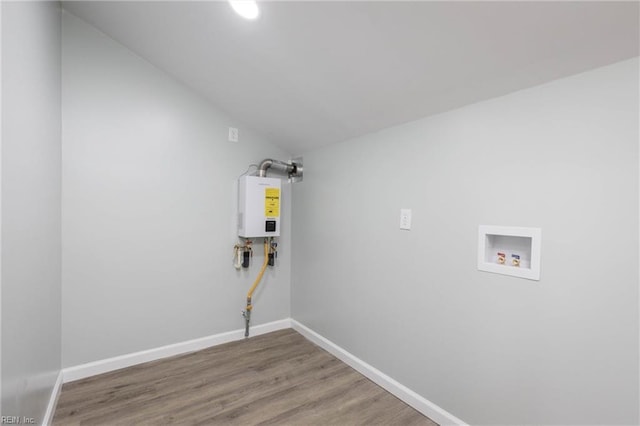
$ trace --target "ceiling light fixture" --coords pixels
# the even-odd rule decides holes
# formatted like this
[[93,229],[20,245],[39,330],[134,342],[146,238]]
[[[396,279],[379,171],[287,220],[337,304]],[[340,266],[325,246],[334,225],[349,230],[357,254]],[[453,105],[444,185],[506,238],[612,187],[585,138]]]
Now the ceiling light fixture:
[[229,2],[234,11],[244,18],[246,19],[253,20],[257,19],[260,13],[256,0],[229,0]]

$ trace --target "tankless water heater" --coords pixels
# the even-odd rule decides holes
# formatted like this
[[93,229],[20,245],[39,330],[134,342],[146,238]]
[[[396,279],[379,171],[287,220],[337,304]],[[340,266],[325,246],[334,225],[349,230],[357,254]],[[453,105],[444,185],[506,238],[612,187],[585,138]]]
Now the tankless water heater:
[[244,176],[239,179],[238,202],[238,236],[245,238],[268,237],[275,237],[280,236],[281,179],[273,178],[253,176]]

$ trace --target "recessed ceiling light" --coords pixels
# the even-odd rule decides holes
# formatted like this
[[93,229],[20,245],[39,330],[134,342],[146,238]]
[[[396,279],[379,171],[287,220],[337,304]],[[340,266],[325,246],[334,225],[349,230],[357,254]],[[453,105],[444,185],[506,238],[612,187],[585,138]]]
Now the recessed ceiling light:
[[257,19],[260,13],[256,0],[229,0],[229,3],[236,13],[245,18],[251,20]]

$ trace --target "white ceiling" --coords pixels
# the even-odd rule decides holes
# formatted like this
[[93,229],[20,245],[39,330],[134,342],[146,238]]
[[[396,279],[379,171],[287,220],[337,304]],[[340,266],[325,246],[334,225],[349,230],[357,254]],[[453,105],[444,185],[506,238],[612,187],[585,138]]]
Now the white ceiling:
[[80,17],[208,98],[216,106],[295,155],[328,144],[335,143],[395,125],[639,55],[639,2],[495,2],[305,1],[261,2],[261,19],[247,22],[235,14],[226,2],[73,1],[63,3],[66,10]]

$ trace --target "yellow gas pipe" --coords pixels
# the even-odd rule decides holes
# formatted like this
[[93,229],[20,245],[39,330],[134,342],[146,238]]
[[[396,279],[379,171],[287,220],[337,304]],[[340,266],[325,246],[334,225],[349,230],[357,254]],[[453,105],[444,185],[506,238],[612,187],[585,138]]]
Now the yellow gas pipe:
[[268,241],[265,237],[264,244],[264,261],[260,271],[257,277],[252,286],[249,290],[247,294],[247,301],[246,310],[243,314],[245,321],[245,337],[249,337],[249,328],[250,318],[252,307],[252,296],[254,292],[258,286],[263,276],[268,264],[269,258],[269,248]]

